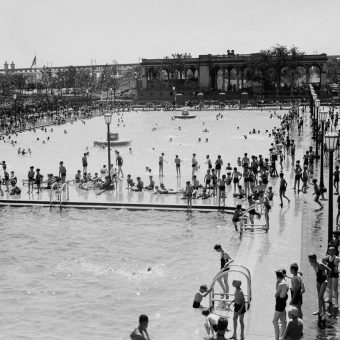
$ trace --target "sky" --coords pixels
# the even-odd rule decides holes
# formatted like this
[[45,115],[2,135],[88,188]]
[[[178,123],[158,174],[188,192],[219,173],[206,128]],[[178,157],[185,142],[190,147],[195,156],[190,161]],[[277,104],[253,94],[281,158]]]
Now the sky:
[[194,57],[203,54],[225,54],[227,50],[234,49],[236,54],[253,53],[280,44],[288,47],[295,46],[307,54],[324,53],[331,55],[340,55],[339,35],[340,31],[340,0],[170,0],[95,0],[0,0],[0,69],[6,60],[9,63],[14,62],[17,68],[30,67],[35,54],[37,58],[37,67],[100,64],[112,63],[114,59],[119,63],[138,63],[141,58],[162,58],[173,53],[190,53]]

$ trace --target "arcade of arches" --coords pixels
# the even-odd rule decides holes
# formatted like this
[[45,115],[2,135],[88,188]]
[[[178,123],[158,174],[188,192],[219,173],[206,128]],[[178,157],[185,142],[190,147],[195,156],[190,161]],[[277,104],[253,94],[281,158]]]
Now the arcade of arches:
[[[327,54],[313,55],[304,55],[291,66],[288,61],[287,66],[281,68],[279,74],[272,69],[258,71],[249,65],[251,55],[231,55],[201,55],[197,58],[190,58],[177,62],[173,60],[155,59],[143,59],[141,65],[141,72],[140,79],[137,85],[137,96],[139,100],[170,100],[175,93],[179,93],[185,97],[192,99],[195,94],[202,92],[207,96],[224,92],[228,95],[236,95],[243,91],[264,91],[264,87],[278,93],[283,93],[293,88],[301,88],[310,83],[317,84],[321,96],[326,86]],[[266,85],[258,79],[264,79],[262,72],[266,72],[267,81]]]

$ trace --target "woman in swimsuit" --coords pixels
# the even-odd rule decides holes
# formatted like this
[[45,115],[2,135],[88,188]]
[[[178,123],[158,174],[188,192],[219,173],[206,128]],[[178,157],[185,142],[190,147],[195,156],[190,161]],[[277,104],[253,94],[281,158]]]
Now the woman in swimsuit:
[[280,331],[279,324],[279,319],[281,322],[281,333],[284,334],[286,327],[286,302],[288,298],[288,292],[289,288],[287,283],[284,279],[284,273],[281,271],[276,271],[276,275],[277,279],[276,288],[275,299],[276,301],[273,322],[275,334],[275,340],[279,340]]
[[318,297],[318,311],[317,311],[312,314],[316,315],[317,314],[321,316],[325,313],[325,306],[324,295],[327,285],[327,279],[328,273],[331,273],[331,269],[322,263],[317,261],[317,256],[314,254],[308,256],[309,261],[314,270],[316,274],[316,285]]
[[[220,274],[221,272],[228,271],[229,269],[229,265],[232,261],[231,257],[227,254],[221,246],[220,244],[216,244],[214,247],[215,251],[219,252],[221,255],[220,261],[221,265],[221,269],[220,270],[216,275],[216,276]],[[224,276],[223,279],[224,282],[222,282],[222,278],[218,279],[218,281],[221,286],[221,287],[225,294],[228,294],[229,290],[228,280],[227,276]],[[226,298],[228,298],[228,295],[226,295]]]
[[335,299],[334,307],[338,309],[338,287],[339,275],[338,266],[340,261],[339,257],[335,255],[335,248],[333,247],[329,247],[328,252],[329,255],[322,259],[322,262],[326,264],[331,270],[330,276],[329,276],[328,280],[329,298],[329,302],[332,302],[333,294]]

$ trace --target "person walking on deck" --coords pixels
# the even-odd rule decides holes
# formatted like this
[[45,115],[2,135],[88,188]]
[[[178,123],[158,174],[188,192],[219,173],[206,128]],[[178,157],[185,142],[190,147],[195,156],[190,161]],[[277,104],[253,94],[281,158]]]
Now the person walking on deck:
[[323,209],[323,205],[321,204],[319,199],[321,194],[321,190],[319,186],[317,184],[317,180],[315,179],[313,179],[314,191],[313,195],[315,195],[314,201],[318,204],[319,204],[320,208],[320,210]]
[[116,165],[118,166],[118,170],[117,175],[118,177],[121,173],[121,177],[124,177],[123,170],[122,172],[123,159],[119,152],[120,151],[116,151]]
[[282,197],[286,198],[288,202],[288,204],[290,203],[290,199],[289,198],[285,196],[285,194],[287,187],[287,183],[285,179],[284,178],[284,174],[282,173],[280,173],[280,185],[279,189],[280,201],[281,201],[280,206],[283,207],[283,204]]

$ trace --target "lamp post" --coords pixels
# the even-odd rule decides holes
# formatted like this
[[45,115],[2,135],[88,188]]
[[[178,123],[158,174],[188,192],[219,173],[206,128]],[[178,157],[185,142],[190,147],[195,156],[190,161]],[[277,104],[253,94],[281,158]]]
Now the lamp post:
[[315,123],[316,119],[315,112],[316,111],[315,108],[315,101],[317,98],[317,97],[314,91],[312,93],[313,101],[312,99],[313,111],[313,119],[312,117],[313,125],[312,123],[313,127],[313,140],[315,140],[316,136],[316,128]]
[[173,90],[174,100],[174,105],[176,108],[176,88],[177,87],[173,86]]
[[315,99],[314,104],[315,102],[316,114],[316,152],[315,156],[317,160],[319,157],[319,150],[318,152],[319,146],[319,113],[320,101],[319,99]]
[[87,103],[87,109],[89,106],[89,89],[86,89],[86,97],[87,101],[86,99]]
[[15,125],[16,123],[17,117],[17,113],[16,104],[17,94],[13,94],[14,103],[14,107],[15,119]]
[[324,188],[324,176],[323,172],[324,160],[324,124],[327,118],[328,114],[328,112],[324,111],[320,111],[321,129],[321,162],[320,175],[320,179],[319,184],[320,182],[320,189]]
[[107,125],[107,132],[108,150],[108,170],[109,182],[111,185],[111,174],[110,170],[111,166],[111,159],[110,142],[110,126],[112,118],[112,115],[108,113],[104,115],[105,121],[105,122]]
[[334,132],[330,132],[325,135],[325,139],[328,151],[329,151],[329,189],[328,187],[329,195],[328,216],[328,245],[332,239],[333,231],[333,153],[336,149],[338,141],[338,134]]

